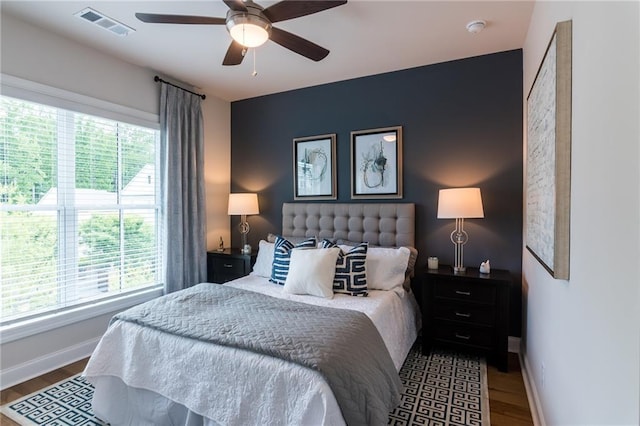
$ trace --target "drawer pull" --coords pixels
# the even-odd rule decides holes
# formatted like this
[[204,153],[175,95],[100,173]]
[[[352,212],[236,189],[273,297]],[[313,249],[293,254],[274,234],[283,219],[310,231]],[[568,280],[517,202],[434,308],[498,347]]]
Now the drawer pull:
[[458,333],[455,333],[455,337],[459,339],[465,340],[469,340],[471,336],[467,335],[462,335]]
[[471,296],[471,292],[469,291],[464,291],[456,290],[455,293],[459,295],[470,296]]
[[470,318],[472,314],[468,313],[455,312],[455,315],[459,317],[468,318]]
[[223,266],[226,268],[232,268],[233,266],[233,264],[224,264]]

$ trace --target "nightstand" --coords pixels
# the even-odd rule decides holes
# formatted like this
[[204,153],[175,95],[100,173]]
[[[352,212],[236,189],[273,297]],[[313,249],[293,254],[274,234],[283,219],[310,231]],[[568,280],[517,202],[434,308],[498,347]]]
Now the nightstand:
[[241,253],[240,249],[228,248],[223,251],[207,251],[207,267],[208,281],[214,283],[224,283],[228,281],[248,275],[251,271],[251,268],[255,262],[257,254],[254,252],[251,254],[245,254]]
[[423,353],[428,354],[432,346],[443,346],[458,350],[483,354],[501,370],[506,372],[508,368],[508,338],[509,292],[512,279],[509,271],[492,269],[490,274],[480,274],[478,268],[467,268],[465,273],[454,273],[452,267],[442,264],[438,270],[423,269],[422,280],[424,286],[422,290],[423,326]]

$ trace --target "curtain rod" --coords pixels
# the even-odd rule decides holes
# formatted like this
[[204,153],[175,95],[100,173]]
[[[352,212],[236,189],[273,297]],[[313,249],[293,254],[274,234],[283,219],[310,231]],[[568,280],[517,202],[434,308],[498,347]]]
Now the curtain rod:
[[157,82],[162,82],[164,83],[188,92],[198,96],[202,98],[202,100],[205,100],[206,96],[205,94],[200,94],[187,89],[183,88],[163,79],[156,75],[155,77],[154,75],[154,81]]

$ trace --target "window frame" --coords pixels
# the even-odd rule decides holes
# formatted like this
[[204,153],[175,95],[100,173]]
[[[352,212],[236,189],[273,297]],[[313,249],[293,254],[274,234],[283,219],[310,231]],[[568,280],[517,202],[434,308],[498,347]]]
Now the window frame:
[[[148,128],[159,131],[160,127],[159,115],[146,112],[117,104],[0,73],[0,91],[1,95],[71,111]],[[102,315],[116,312],[160,296],[164,293],[164,278],[161,274],[160,284],[126,292],[101,299],[49,311],[36,316],[17,319],[0,327],[0,345]],[[158,238],[163,246],[165,238],[164,228],[161,224]],[[161,216],[164,208],[161,202],[159,212]]]

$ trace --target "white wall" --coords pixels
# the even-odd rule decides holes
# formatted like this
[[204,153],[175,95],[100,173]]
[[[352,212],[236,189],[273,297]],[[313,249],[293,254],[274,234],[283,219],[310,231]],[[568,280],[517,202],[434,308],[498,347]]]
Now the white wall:
[[557,2],[537,1],[524,47],[524,87],[525,109],[527,96],[556,23],[565,20],[573,19],[573,114],[572,119],[570,281],[554,280],[531,255],[527,250],[523,250],[524,321],[523,348],[526,372],[538,404],[538,413],[543,424],[555,425],[622,424],[640,424],[640,292],[640,153],[639,149],[640,93],[640,14],[638,2]]
[[206,189],[207,235],[207,250],[214,250],[218,248],[218,240],[222,237],[226,247],[230,247],[231,243],[230,224],[230,219],[227,213],[228,197],[230,189],[231,157],[231,132],[230,128],[231,118],[230,103],[208,96],[202,104],[204,118],[205,146],[205,171],[204,176]]
[[[127,63],[96,51],[74,41],[43,30],[3,13],[1,19],[0,72],[7,74],[155,114],[159,112],[159,85],[152,80],[156,72]],[[56,368],[89,355],[104,330],[113,312],[98,317],[19,340],[3,344],[0,348],[1,355],[0,363],[4,380],[10,377],[12,381],[33,377],[49,369]],[[208,95],[202,105],[205,124],[205,171],[207,207],[208,247],[213,249],[220,234],[229,242],[229,219],[226,212],[230,175],[230,103]],[[0,383],[4,388],[12,383]]]

